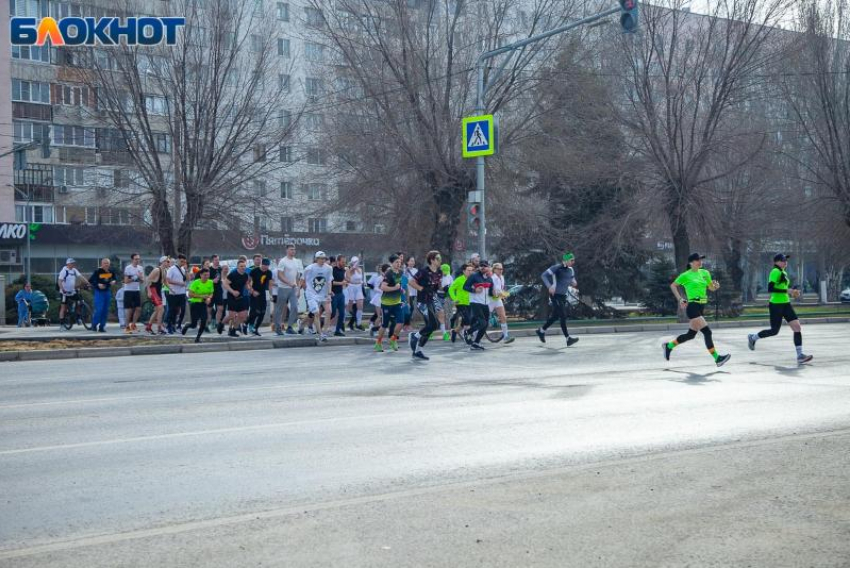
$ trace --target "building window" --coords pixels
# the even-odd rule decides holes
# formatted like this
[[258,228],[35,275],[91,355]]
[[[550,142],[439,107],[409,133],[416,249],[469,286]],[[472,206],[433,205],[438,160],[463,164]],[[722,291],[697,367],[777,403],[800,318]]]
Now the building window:
[[289,181],[280,181],[280,195],[281,199],[293,199],[293,194],[292,183]]
[[277,43],[278,51],[278,55],[283,57],[290,58],[290,40],[286,38],[278,38]]
[[290,93],[291,76],[288,74],[279,74],[279,90],[285,93]]
[[293,218],[285,216],[281,218],[281,231],[286,233],[293,232]]
[[294,161],[292,147],[290,146],[281,146],[280,149],[280,158],[279,158],[281,162],[291,163]]
[[279,117],[279,127],[284,129],[290,127],[292,123],[292,115],[291,111],[287,110],[281,110]]
[[305,80],[305,91],[307,96],[314,99],[321,96],[324,90],[322,80],[319,78],[307,77]]
[[[49,132],[50,125],[42,123],[34,122],[13,120],[13,139],[15,143],[38,142],[43,140],[47,132]],[[54,125],[54,131],[58,127]]]
[[170,136],[166,134],[162,133],[154,134],[155,138],[156,150],[160,153],[167,153],[171,151],[171,143]]
[[250,35],[250,51],[257,53],[261,52],[263,48],[261,36],[254,34]]
[[[32,204],[28,206],[24,204],[16,204],[15,208],[16,212],[16,222],[23,223],[28,222],[50,224],[54,224],[54,211],[52,205],[44,205]],[[27,209],[30,212],[27,214]]]
[[306,61],[317,62],[322,62],[324,59],[324,46],[320,44],[312,42],[305,42],[304,49],[304,53]]
[[357,223],[354,221],[346,221],[345,226],[345,230],[348,232],[355,232],[357,229]]
[[119,170],[114,170],[114,186],[117,188],[130,188],[130,172],[127,170]]
[[45,63],[50,63],[50,54],[48,46],[46,45],[41,47],[35,46],[12,46],[12,57],[15,59],[27,60]]
[[254,180],[253,184],[254,186],[254,193],[256,197],[261,198],[266,197],[266,182],[262,180]]
[[12,11],[12,15],[20,17],[32,17],[36,18],[48,16],[48,4],[47,0],[12,0],[11,3]]
[[264,216],[258,216],[256,220],[257,227],[262,231],[270,231],[270,221],[268,217]]
[[54,166],[53,171],[53,184],[55,187],[70,186],[82,186],[86,185],[85,180],[85,169],[81,167],[59,166]]
[[310,165],[326,165],[326,153],[320,148],[313,147],[307,149],[307,163]]
[[384,234],[386,233],[386,229],[385,225],[381,224],[375,224],[374,227],[374,233],[380,234]]
[[253,150],[254,162],[266,162],[267,152],[265,144],[255,144]]
[[309,184],[305,184],[305,192],[309,201],[324,201],[327,197],[327,186],[323,184],[315,183],[311,183]]
[[323,124],[323,115],[318,113],[308,113],[304,115],[305,123],[307,130],[314,132],[322,130]]
[[322,10],[309,7],[305,7],[305,16],[306,24],[311,27],[322,27],[325,21],[324,16]]
[[277,2],[277,18],[282,21],[286,21],[288,22],[290,18],[289,13],[289,4],[282,2]]
[[52,128],[53,136],[53,144],[58,145],[85,147],[95,147],[95,130],[79,126],[63,125],[58,125],[54,124]]
[[12,79],[12,100],[19,102],[29,102],[50,104],[50,91],[49,84],[45,83],[25,81],[17,79]]
[[88,87],[81,86],[57,85],[54,92],[55,97],[54,104],[69,106],[89,106],[89,92]]
[[327,219],[323,218],[309,218],[308,221],[308,232],[313,233],[323,233],[327,232]]
[[147,113],[154,115],[159,115],[164,116],[168,114],[168,108],[167,99],[163,97],[151,95],[145,95],[145,106]]

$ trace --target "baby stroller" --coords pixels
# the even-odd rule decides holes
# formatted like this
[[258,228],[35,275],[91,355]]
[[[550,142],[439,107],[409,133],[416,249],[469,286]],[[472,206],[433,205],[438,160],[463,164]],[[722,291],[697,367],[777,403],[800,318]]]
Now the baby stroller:
[[43,292],[39,291],[33,291],[32,296],[32,301],[29,307],[30,311],[30,325],[43,327],[49,325],[49,320],[47,316],[49,308],[49,300]]

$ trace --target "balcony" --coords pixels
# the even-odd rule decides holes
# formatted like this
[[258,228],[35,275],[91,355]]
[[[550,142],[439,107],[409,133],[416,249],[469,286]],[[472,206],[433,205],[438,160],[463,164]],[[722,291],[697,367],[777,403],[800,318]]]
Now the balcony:
[[28,119],[42,121],[52,121],[53,117],[52,106],[48,104],[44,104],[21,102],[13,102],[13,117],[17,119]]

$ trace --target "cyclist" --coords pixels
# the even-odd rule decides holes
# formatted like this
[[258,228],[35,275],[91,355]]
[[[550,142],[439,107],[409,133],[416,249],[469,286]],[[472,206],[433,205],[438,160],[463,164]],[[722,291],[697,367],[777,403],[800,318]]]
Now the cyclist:
[[541,277],[549,292],[551,303],[551,311],[546,323],[535,331],[541,342],[545,343],[545,332],[555,321],[559,319],[561,329],[569,347],[580,340],[569,335],[566,322],[567,312],[567,295],[569,287],[577,287],[574,268],[575,260],[575,255],[568,252],[563,255],[561,264],[555,264],[546,270]]
[[77,279],[79,278],[81,283],[84,283],[84,279],[81,273],[76,267],[76,260],[69,257],[66,261],[66,265],[59,273],[57,281],[57,285],[61,296],[61,303],[59,315],[60,321],[64,321],[68,305],[75,303],[79,298],[77,291]]
[[502,263],[494,263],[492,279],[493,281],[493,294],[489,301],[489,306],[490,312],[495,313],[501,328],[503,339],[506,344],[513,342],[515,338],[509,336],[509,332],[503,299],[508,295],[505,289],[504,269]]
[[[721,286],[716,280],[712,280],[710,272],[702,268],[702,260],[706,257],[697,253],[692,253],[688,258],[690,269],[679,275],[670,287],[678,302],[686,307],[686,313],[690,321],[689,331],[672,341],[663,343],[663,351],[665,358],[668,362],[673,349],[680,344],[695,338],[698,331],[703,334],[706,347],[714,359],[718,367],[723,366],[732,356],[728,354],[722,355],[718,354],[713,344],[712,333],[705,319],[703,313],[708,300],[706,291],[716,291]],[[686,297],[680,295],[679,286],[685,289]]]
[[749,350],[754,350],[758,339],[777,335],[781,327],[783,319],[787,321],[793,332],[793,340],[797,355],[797,362],[801,365],[811,361],[813,356],[804,354],[802,348],[802,341],[801,324],[790,302],[789,296],[797,299],[800,294],[799,290],[790,288],[790,280],[786,271],[789,256],[781,253],[774,256],[774,266],[769,275],[768,281],[770,324],[770,328],[748,335]]

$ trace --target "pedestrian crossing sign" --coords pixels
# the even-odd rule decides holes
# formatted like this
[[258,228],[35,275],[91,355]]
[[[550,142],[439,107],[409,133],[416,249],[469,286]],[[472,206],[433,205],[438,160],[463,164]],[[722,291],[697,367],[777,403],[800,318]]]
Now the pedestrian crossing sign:
[[471,158],[492,155],[495,153],[495,145],[494,120],[493,115],[485,115],[481,116],[469,117],[463,119],[463,158]]

